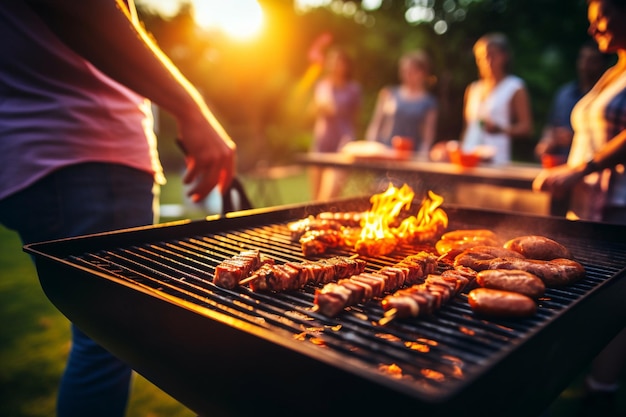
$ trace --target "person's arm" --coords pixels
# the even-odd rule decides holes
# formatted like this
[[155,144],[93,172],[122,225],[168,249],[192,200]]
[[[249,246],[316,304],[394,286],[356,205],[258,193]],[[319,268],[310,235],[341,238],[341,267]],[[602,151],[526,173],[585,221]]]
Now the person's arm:
[[542,171],[533,182],[533,190],[538,191],[547,191],[559,193],[562,190],[569,190],[579,181],[584,177],[594,172],[598,172],[607,168],[611,168],[620,163],[626,163],[626,131],[622,131],[616,136],[604,145],[594,156],[590,161],[576,166],[563,165],[555,168]]
[[[463,97],[463,112],[462,116],[463,120],[463,126],[465,130],[472,121],[470,116],[471,112],[469,108],[470,104],[470,97],[472,96],[472,92],[478,87],[478,81],[474,81],[466,86]],[[476,113],[476,110],[473,111]]]
[[588,173],[602,170],[606,168],[611,168],[619,164],[626,163],[626,131],[621,131],[620,133],[605,144],[594,156],[592,160],[587,163],[587,170],[592,170]]
[[472,87],[472,84],[469,84],[465,89],[463,97],[462,118],[462,127],[461,136],[459,142],[462,142],[462,138],[464,137],[470,123],[468,115],[469,112],[468,107],[470,91]]
[[428,110],[424,123],[423,134],[423,139],[420,151],[425,153],[429,152],[435,140],[437,124],[438,110],[436,106],[434,106]]
[[332,85],[328,79],[321,79],[319,83],[316,84],[314,91],[313,103],[314,107],[314,113],[316,117],[327,117],[334,116],[337,112],[337,111]]
[[525,87],[518,90],[512,97],[512,110],[513,122],[505,132],[512,137],[529,137],[532,135],[533,125],[533,119],[531,110],[530,99],[527,89]]
[[485,121],[485,130],[490,133],[504,133],[513,138],[520,138],[529,137],[532,135],[533,123],[529,95],[527,89],[523,87],[515,92],[511,100],[511,124],[507,127],[497,125],[488,121]]
[[360,84],[356,83],[355,86],[355,96],[351,106],[350,116],[350,121],[355,131],[358,124],[358,118],[360,114],[362,106],[362,99],[363,95],[362,90]]
[[178,124],[179,138],[186,152],[187,169],[184,182],[193,184],[189,192],[194,200],[201,200],[218,184],[222,190],[229,185],[234,175],[236,146],[207,106],[200,94],[165,55],[141,26],[132,22],[126,4],[121,0],[94,0],[86,1],[64,0],[30,0],[43,11],[42,17],[59,38],[75,51],[108,76],[155,103],[174,116]]
[[377,141],[379,136],[382,121],[384,104],[389,94],[386,88],[382,88],[379,92],[376,103],[372,118],[366,131],[366,140],[371,141]]
[[573,137],[573,132],[570,128],[562,126],[555,126],[547,125],[542,132],[542,136],[535,148],[535,155],[540,158],[542,155],[551,153],[559,149],[570,149]]

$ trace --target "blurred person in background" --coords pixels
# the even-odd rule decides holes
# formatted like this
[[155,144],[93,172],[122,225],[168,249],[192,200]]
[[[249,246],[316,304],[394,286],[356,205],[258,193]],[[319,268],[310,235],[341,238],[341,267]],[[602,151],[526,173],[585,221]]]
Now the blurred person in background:
[[[572,193],[568,218],[622,224],[626,223],[626,132],[626,0],[588,0],[589,33],[595,40],[601,53],[617,54],[617,63],[608,69],[586,95],[578,101],[572,112],[571,119],[574,132],[567,164],[543,170],[534,181],[533,188],[537,191],[547,191],[558,195],[571,189]],[[626,327],[615,338],[594,360],[585,381],[586,395],[580,415],[596,416],[615,415],[615,402],[626,360]]]
[[[542,137],[535,148],[535,154],[545,168],[565,163],[569,154],[573,136],[573,131],[570,120],[572,110],[575,104],[590,90],[607,68],[609,55],[600,52],[595,41],[590,40],[583,44],[579,50],[576,66],[577,78],[559,88],[554,97],[546,125],[542,133]],[[569,205],[568,194],[562,198],[552,197],[550,213],[554,215],[565,216]]]
[[464,130],[461,141],[461,148],[466,154],[481,148],[485,158],[496,164],[506,164],[512,160],[512,140],[530,138],[533,128],[533,122],[529,95],[523,79],[511,74],[512,53],[507,37],[501,33],[487,33],[474,44],[473,51],[480,79],[467,86],[464,97]]
[[[362,91],[360,84],[353,77],[352,59],[345,50],[335,46],[326,53],[324,65],[324,74],[314,86],[312,107],[315,116],[311,151],[324,153],[337,152],[348,143],[355,140],[356,122],[361,107]],[[327,168],[311,167],[310,172],[312,187],[312,198],[318,201],[324,201],[339,196],[346,176],[346,171],[334,168]]]
[[425,51],[415,50],[404,54],[398,61],[400,85],[385,87],[380,90],[372,117],[366,132],[366,139],[370,141],[377,141],[390,147],[394,147],[394,140],[408,140],[411,146],[401,145],[404,151],[408,149],[426,156],[435,140],[438,112],[437,100],[430,90],[434,79],[430,57]]
[[535,148],[535,154],[540,160],[545,155],[561,157],[556,161],[564,164],[567,159],[573,136],[573,131],[570,120],[571,112],[575,104],[590,90],[607,68],[609,55],[600,52],[595,42],[591,40],[581,45],[576,62],[577,78],[559,88],[554,97],[546,125],[542,133],[542,137]]
[[[23,244],[151,224],[155,221],[159,184],[163,184],[164,178],[157,151],[149,99],[172,114],[177,121],[180,144],[185,149],[187,169],[184,182],[189,184],[189,195],[198,202],[217,186],[225,191],[234,176],[236,147],[196,90],[154,43],[139,23],[131,0],[93,0],[87,2],[68,0],[0,1],[0,216],[0,224],[18,232]],[[57,416],[119,417],[126,413],[132,370],[72,324],[72,344],[58,393]]]

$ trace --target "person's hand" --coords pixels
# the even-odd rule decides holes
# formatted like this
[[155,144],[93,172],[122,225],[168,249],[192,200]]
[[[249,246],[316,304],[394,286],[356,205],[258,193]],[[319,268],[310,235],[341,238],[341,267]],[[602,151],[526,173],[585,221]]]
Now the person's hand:
[[487,132],[492,134],[503,133],[504,133],[504,129],[500,126],[493,122],[489,120],[484,120],[482,121],[483,129]]
[[584,176],[584,167],[572,167],[568,165],[561,165],[556,167],[544,170],[540,172],[533,182],[532,187],[534,191],[545,191],[550,192],[556,197],[561,197],[569,190],[575,186]]
[[553,142],[556,146],[564,148],[570,147],[572,142],[573,136],[573,131],[566,127],[555,127],[553,130]]
[[179,142],[184,151],[187,169],[183,179],[183,184],[191,184],[187,194],[194,202],[202,201],[217,185],[222,192],[228,188],[235,174],[236,156],[236,148],[235,144],[212,114],[207,110],[202,118],[178,120],[179,132]]
[[542,155],[547,154],[556,149],[556,146],[552,143],[550,139],[546,139],[545,137],[537,143],[534,150],[535,156],[541,159]]
[[318,103],[317,108],[318,115],[323,116],[334,116],[336,113],[336,109],[333,103],[331,102],[320,102],[322,103]]

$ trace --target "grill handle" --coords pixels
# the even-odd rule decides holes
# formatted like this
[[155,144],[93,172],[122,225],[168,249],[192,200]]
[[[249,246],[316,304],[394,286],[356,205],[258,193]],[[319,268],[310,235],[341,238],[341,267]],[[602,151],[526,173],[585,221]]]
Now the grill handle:
[[[222,192],[222,214],[234,211],[253,209],[253,207],[240,180],[236,177],[235,177],[228,188]],[[175,142],[182,152],[187,156],[187,151],[180,138],[176,138]]]
[[235,211],[252,209],[253,207],[250,201],[240,180],[236,177],[235,177],[228,188],[222,194],[222,214],[225,214],[229,212]]

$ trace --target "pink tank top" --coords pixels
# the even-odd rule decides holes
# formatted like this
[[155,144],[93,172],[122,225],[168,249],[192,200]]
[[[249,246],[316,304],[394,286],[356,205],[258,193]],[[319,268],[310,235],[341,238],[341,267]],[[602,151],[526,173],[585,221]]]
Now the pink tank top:
[[61,42],[25,2],[0,2],[0,70],[0,200],[27,187],[51,172],[65,166],[87,162],[105,162],[125,165],[152,173],[158,183],[164,183],[164,178],[157,151],[150,102],[107,77]]

